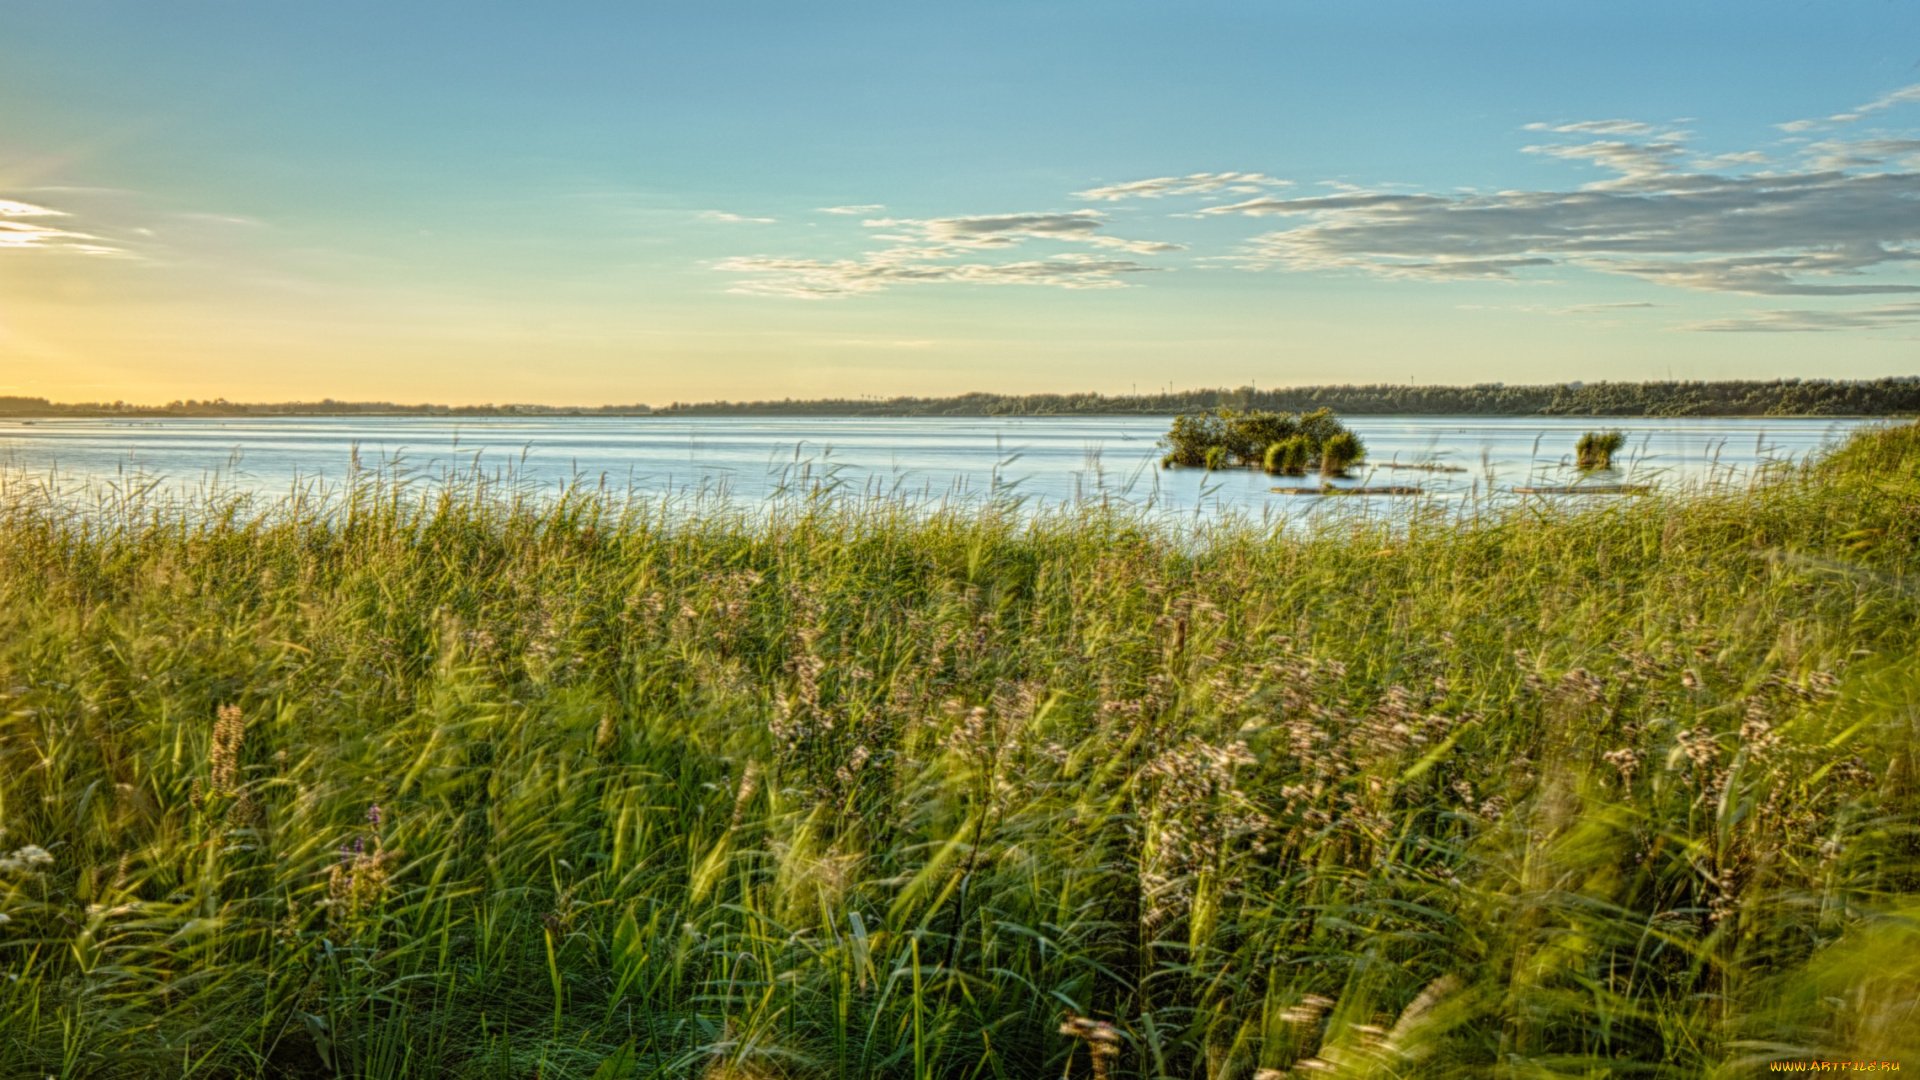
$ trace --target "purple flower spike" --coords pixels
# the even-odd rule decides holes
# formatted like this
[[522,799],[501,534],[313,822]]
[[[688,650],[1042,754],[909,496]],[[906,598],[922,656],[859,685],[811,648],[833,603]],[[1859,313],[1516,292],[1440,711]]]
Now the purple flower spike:
[[383,815],[381,807],[376,803],[371,805],[367,812],[367,820],[372,824],[377,826],[382,823]]

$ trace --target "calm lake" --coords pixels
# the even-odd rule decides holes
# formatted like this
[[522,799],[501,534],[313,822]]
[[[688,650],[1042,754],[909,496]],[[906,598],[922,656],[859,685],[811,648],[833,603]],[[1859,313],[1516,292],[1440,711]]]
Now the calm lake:
[[[1103,498],[1171,512],[1302,513],[1327,499],[1270,494],[1271,486],[1313,482],[1268,477],[1256,471],[1161,470],[1156,443],[1170,417],[976,418],[329,418],[0,421],[0,465],[12,481],[50,482],[68,494],[145,479],[175,492],[214,486],[279,496],[301,484],[334,486],[350,475],[356,452],[362,467],[399,466],[425,482],[472,468],[551,488],[572,480],[651,495],[708,495],[750,501],[820,485],[922,500],[1013,495],[1039,505]],[[1348,483],[1414,485],[1433,498],[1460,501],[1509,492],[1514,485],[1570,483],[1573,445],[1584,430],[1613,425],[1629,436],[1612,480],[1667,485],[1746,481],[1760,466],[1804,457],[1869,421],[1822,419],[1632,419],[1361,416],[1347,420],[1368,446],[1368,461]],[[1412,463],[1438,463],[1464,470],[1448,472],[1390,468]]]

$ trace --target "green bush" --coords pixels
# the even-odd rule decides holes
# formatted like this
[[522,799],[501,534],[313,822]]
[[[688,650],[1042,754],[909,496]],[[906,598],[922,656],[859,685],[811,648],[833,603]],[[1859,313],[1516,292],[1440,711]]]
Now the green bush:
[[1625,445],[1626,435],[1620,430],[1587,431],[1577,442],[1577,466],[1583,470],[1603,470],[1612,468],[1612,457]]
[[1339,476],[1364,459],[1365,453],[1364,445],[1358,436],[1348,431],[1343,431],[1328,438],[1321,447],[1320,470],[1324,476]]
[[1297,435],[1271,444],[1267,448],[1263,464],[1266,472],[1275,475],[1303,475],[1308,471],[1311,461],[1311,447],[1305,436]]
[[1183,414],[1175,417],[1171,429],[1159,442],[1169,451],[1162,460],[1165,465],[1196,467],[1206,465],[1208,448],[1225,445],[1227,438],[1226,419],[1220,411]]
[[1204,459],[1205,467],[1210,470],[1217,470],[1225,467],[1229,456],[1226,447],[1214,446],[1205,450]]
[[1228,410],[1225,448],[1240,463],[1252,465],[1262,462],[1266,449],[1273,444],[1295,435],[1299,425],[1296,418],[1288,414],[1262,411],[1234,412]]
[[[1327,408],[1300,416],[1255,410],[1243,412],[1227,406],[1211,411],[1178,415],[1160,445],[1168,451],[1161,461],[1165,465],[1224,467],[1229,464],[1253,466],[1266,464],[1270,447],[1294,438],[1303,440],[1307,461],[1301,465],[1302,472],[1318,459],[1324,442],[1348,430]],[[1222,449],[1224,458],[1210,462],[1209,449]]]
[[1316,457],[1328,440],[1349,430],[1329,408],[1322,408],[1301,415],[1298,421],[1298,431],[1307,441],[1311,451]]

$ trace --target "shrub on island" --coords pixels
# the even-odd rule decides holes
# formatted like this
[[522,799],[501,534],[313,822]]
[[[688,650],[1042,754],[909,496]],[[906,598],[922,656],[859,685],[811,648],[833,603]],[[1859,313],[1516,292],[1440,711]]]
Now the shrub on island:
[[1612,469],[1612,457],[1625,445],[1625,434],[1619,430],[1590,431],[1583,434],[1576,445],[1577,467],[1587,471]]
[[1321,448],[1320,469],[1323,476],[1331,477],[1344,475],[1348,469],[1362,461],[1365,455],[1364,443],[1351,431],[1342,431],[1327,439]]
[[1275,475],[1303,476],[1308,470],[1312,456],[1310,443],[1304,436],[1296,435],[1270,444],[1264,455],[1263,465],[1266,472]]
[[1363,444],[1328,408],[1302,414],[1256,410],[1244,411],[1224,407],[1212,410],[1178,415],[1160,444],[1166,451],[1162,461],[1163,467],[1186,466],[1216,469],[1232,465],[1263,468],[1269,473],[1301,476],[1314,469],[1326,471],[1323,459],[1328,445],[1340,439],[1336,468],[1328,475],[1337,475],[1364,457]]

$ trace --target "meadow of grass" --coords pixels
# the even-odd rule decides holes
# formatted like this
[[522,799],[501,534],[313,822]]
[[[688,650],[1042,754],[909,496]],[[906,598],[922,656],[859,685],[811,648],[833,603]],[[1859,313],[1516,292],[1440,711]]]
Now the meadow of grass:
[[543,499],[476,481],[429,489],[369,479],[334,501],[68,504],[16,483],[0,512],[0,1077],[910,1077],[1729,1077],[1804,1058],[1920,1062],[1919,634],[1920,426],[1864,433],[1827,459],[1743,486],[1558,510],[1532,505],[1274,529],[1239,520],[1177,529],[1114,510],[918,509],[877,501],[796,498],[759,512],[622,500],[589,490]]

